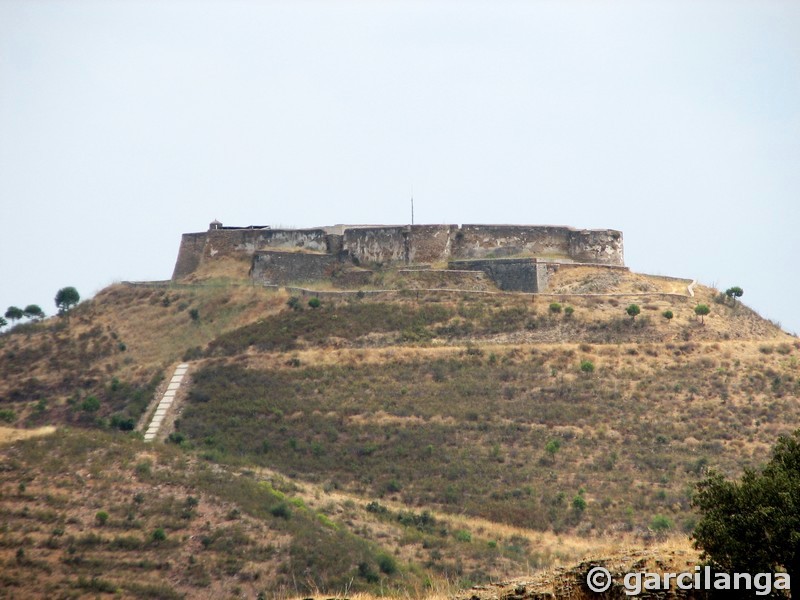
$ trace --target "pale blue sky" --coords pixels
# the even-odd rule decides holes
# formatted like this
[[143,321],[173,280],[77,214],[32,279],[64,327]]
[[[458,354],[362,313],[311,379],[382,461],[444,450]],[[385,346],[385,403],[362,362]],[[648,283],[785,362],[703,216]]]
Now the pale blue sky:
[[540,223],[623,230],[628,264],[636,271],[691,277],[722,287],[742,285],[746,302],[790,331],[800,332],[798,267],[800,212],[800,3],[769,1],[418,2],[50,1],[0,0],[0,205],[4,226],[0,241],[0,307],[38,303],[50,314],[56,289],[73,284],[87,297],[114,280],[169,278],[182,232],[204,230],[214,217],[228,224],[307,226],[341,223],[407,223],[412,185],[418,223]]

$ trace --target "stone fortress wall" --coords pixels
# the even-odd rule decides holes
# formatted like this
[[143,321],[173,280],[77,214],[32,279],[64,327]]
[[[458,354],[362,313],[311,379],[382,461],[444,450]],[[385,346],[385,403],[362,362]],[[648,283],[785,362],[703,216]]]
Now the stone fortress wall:
[[501,289],[535,292],[543,290],[553,265],[586,264],[611,267],[624,267],[622,232],[615,230],[581,230],[568,227],[512,225],[419,225],[375,226],[343,225],[305,229],[273,229],[266,227],[224,227],[215,220],[207,232],[183,234],[172,280],[179,281],[222,259],[247,261],[252,280],[260,283],[283,284],[327,279],[367,283],[373,271],[389,267],[420,266],[474,273],[483,272]]

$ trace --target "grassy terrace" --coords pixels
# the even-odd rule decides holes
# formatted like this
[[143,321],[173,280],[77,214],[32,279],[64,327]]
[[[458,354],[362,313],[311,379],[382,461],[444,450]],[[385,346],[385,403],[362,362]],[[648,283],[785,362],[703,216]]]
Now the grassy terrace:
[[186,592],[210,594],[221,580],[238,579],[240,590],[249,590],[251,597],[263,590],[343,589],[352,579],[363,589],[413,582],[416,577],[402,564],[380,570],[385,551],[333,522],[322,512],[308,508],[289,483],[259,480],[251,475],[235,474],[192,459],[173,447],[147,446],[121,435],[69,431],[20,442],[4,451],[0,481],[0,512],[4,524],[0,530],[0,559],[4,564],[2,579],[3,589],[20,591],[33,582],[53,594],[124,592],[127,597],[156,598],[181,598]]
[[[690,485],[710,466],[734,473],[761,460],[763,451],[779,433],[790,431],[800,420],[800,409],[794,399],[800,392],[792,346],[741,346],[725,352],[718,343],[680,345],[512,347],[419,350],[394,359],[359,362],[360,351],[342,352],[338,364],[308,365],[305,355],[288,353],[274,366],[243,366],[216,360],[195,374],[190,399],[177,428],[185,443],[210,459],[268,466],[300,478],[349,489],[368,496],[398,498],[411,505],[432,505],[506,523],[559,531],[575,527],[598,531],[646,528],[657,514],[667,514],[679,529],[689,530],[694,520],[689,508]],[[597,367],[593,373],[581,372],[580,364],[587,360]]]

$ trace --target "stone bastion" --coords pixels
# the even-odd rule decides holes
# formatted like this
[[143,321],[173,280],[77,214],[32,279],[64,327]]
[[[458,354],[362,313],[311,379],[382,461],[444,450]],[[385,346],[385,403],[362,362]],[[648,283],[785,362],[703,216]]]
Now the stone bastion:
[[[421,270],[448,270],[463,273],[466,282],[480,272],[502,290],[536,292],[545,290],[548,274],[560,265],[588,264],[613,268],[624,268],[623,240],[621,231],[606,229],[578,229],[561,226],[513,225],[341,225],[303,229],[274,229],[264,226],[227,227],[214,220],[208,231],[183,234],[172,280],[179,281],[201,273],[216,262],[233,259],[248,262],[249,276],[256,283],[275,284],[305,283],[328,280],[341,287],[369,287],[373,274],[400,267],[398,272],[411,273]],[[456,273],[449,273],[448,281],[459,278]]]

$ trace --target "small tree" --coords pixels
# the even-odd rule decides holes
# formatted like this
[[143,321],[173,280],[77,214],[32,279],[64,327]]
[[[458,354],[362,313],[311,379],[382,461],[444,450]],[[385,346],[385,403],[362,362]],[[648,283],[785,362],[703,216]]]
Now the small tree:
[[571,318],[574,313],[574,308],[571,306],[568,306],[564,307],[564,313],[566,317]]
[[6,326],[8,324],[5,318],[4,317],[0,317],[0,328],[2,328]]
[[30,319],[35,320],[43,319],[45,316],[45,314],[41,307],[35,304],[30,304],[23,309],[24,316]]
[[710,309],[708,305],[703,304],[699,304],[694,308],[696,315],[701,316],[701,323],[704,324],[704,317],[710,313]]
[[555,456],[559,450],[561,446],[560,440],[553,438],[547,442],[545,448],[546,452],[550,455],[551,460],[555,461]]
[[672,311],[671,310],[667,310],[662,313],[662,316],[666,319],[668,323],[672,320],[674,316]]
[[594,364],[590,360],[585,360],[580,363],[580,370],[584,373],[590,374],[594,372],[595,368]]
[[626,309],[626,313],[631,317],[632,321],[635,320],[635,317],[640,314],[641,311],[639,306],[635,304],[630,304]]
[[76,288],[70,286],[60,289],[55,296],[55,304],[58,309],[60,315],[68,315],[69,311],[80,301],[80,296]]
[[296,311],[301,309],[301,302],[299,297],[297,296],[293,296],[289,298],[287,302],[287,306],[293,310],[297,310]]
[[319,308],[321,304],[321,301],[316,297],[312,297],[308,302],[309,307],[313,309]]
[[558,302],[554,302],[549,305],[549,309],[551,313],[556,314],[561,313],[562,309],[562,305]]
[[725,295],[732,300],[734,307],[736,304],[736,299],[742,297],[744,292],[742,288],[738,286],[733,287],[729,288],[725,291]]
[[15,306],[10,306],[7,310],[4,315],[6,319],[11,320],[12,324],[16,321],[23,318],[24,314],[23,310]]

